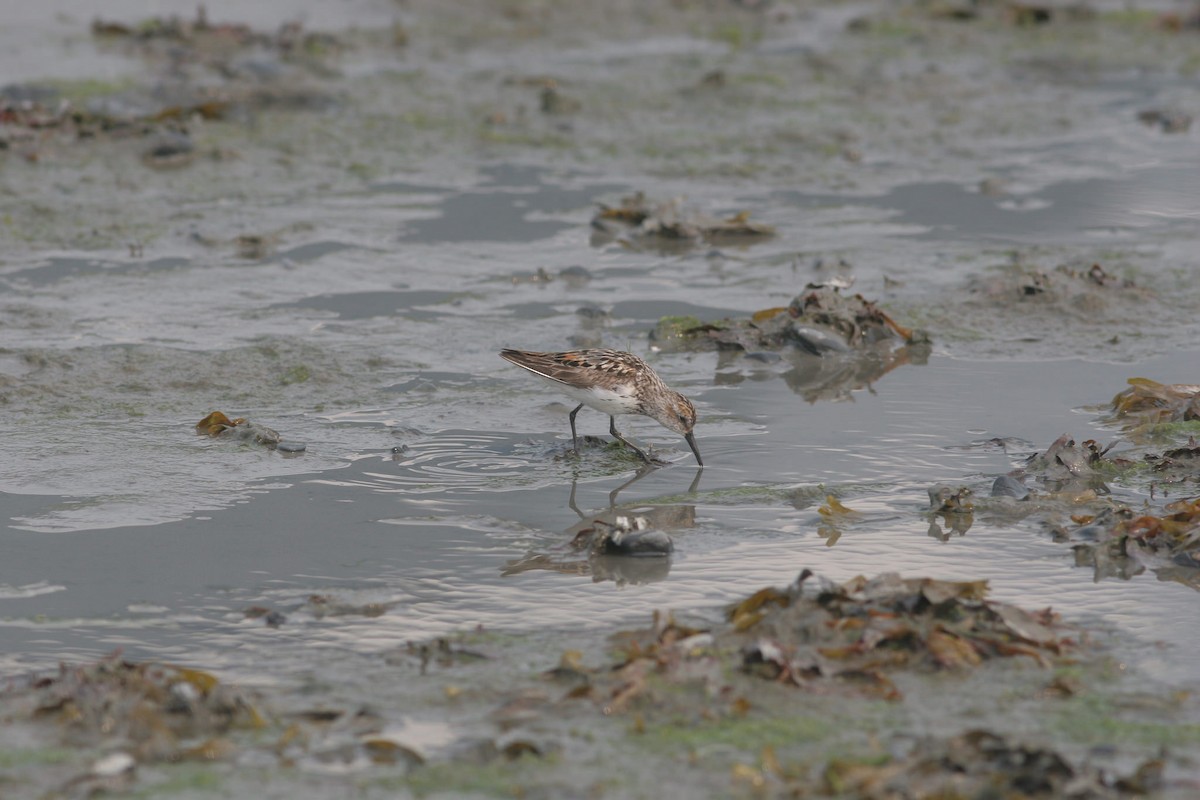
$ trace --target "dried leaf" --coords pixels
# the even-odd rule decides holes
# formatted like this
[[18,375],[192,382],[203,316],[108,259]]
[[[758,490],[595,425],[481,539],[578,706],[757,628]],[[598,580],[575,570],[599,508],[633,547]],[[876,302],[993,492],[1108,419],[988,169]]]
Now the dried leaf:
[[367,755],[373,763],[382,765],[402,763],[415,764],[425,764],[425,758],[418,752],[407,745],[388,737],[380,736],[372,736],[361,741],[362,746]]
[[1015,606],[998,604],[992,607],[992,611],[1001,619],[1008,630],[1018,637],[1030,643],[1057,648],[1058,636],[1047,624],[1033,615]]
[[214,411],[197,423],[195,427],[198,434],[212,436],[216,436],[225,430],[236,426],[245,423],[245,418],[230,419],[222,412],[218,411]]
[[787,307],[773,307],[758,311],[751,315],[751,320],[755,323],[762,323],[770,320],[776,317],[780,314],[787,312]]
[[739,763],[735,763],[732,768],[732,781],[739,783],[747,783],[755,789],[765,787],[766,781],[762,771],[755,767],[747,764]]
[[845,506],[833,495],[826,495],[825,503],[818,508],[818,513],[825,517],[853,515],[859,515],[859,512]]
[[982,661],[982,657],[971,642],[943,629],[939,628],[931,632],[925,641],[930,653],[938,664],[944,668],[953,669],[978,666]]
[[219,684],[219,680],[210,673],[185,667],[172,666],[179,678],[193,686],[203,694],[207,694]]
[[175,761],[203,761],[208,762],[226,760],[237,752],[237,748],[229,739],[219,738],[212,738],[196,746],[179,751],[172,756],[170,760]]
[[959,582],[930,579],[922,579],[921,584],[921,593],[932,605],[938,605],[951,599],[970,601],[982,601],[990,589],[987,580]]
[[736,623],[737,618],[752,614],[765,606],[772,604],[782,607],[790,605],[790,599],[787,595],[772,587],[767,587],[756,592],[752,595],[736,604],[728,611],[728,618]]

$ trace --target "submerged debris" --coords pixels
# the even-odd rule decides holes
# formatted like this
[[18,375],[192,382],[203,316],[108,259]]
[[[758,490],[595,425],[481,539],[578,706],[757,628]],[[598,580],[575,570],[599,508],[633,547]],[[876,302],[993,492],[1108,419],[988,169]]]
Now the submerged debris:
[[1104,481],[1127,462],[1107,457],[1115,442],[1103,448],[1094,440],[1090,439],[1078,444],[1065,433],[1057,439],[1043,452],[1033,454],[1026,461],[1024,471],[1035,476],[1049,491],[1061,493],[1091,491],[1101,494],[1108,494],[1108,489]]
[[302,453],[306,448],[303,442],[284,441],[275,430],[240,417],[231,419],[221,411],[214,411],[195,425],[197,434],[249,442],[287,453]]
[[953,487],[942,484],[931,487],[928,491],[931,510],[935,513],[949,513],[970,514],[974,512],[973,493],[968,486]]
[[1032,493],[1019,478],[1011,475],[1003,475],[995,477],[989,495],[994,498],[1001,497],[1009,497],[1019,501],[1024,501],[1029,499]]
[[592,226],[599,234],[614,238],[629,238],[635,241],[649,239],[693,245],[705,242],[730,241],[751,241],[776,235],[773,226],[749,221],[749,212],[744,211],[727,218],[717,218],[700,211],[683,207],[681,200],[677,198],[658,204],[651,204],[642,192],[633,195],[623,198],[619,206],[612,207],[601,204],[600,211],[593,217]]
[[581,530],[571,545],[578,550],[583,550],[593,555],[612,555],[666,557],[675,549],[671,539],[664,531],[653,529],[647,516],[633,515],[616,515],[611,523],[604,519],[596,519],[592,527]]
[[240,417],[231,419],[221,411],[214,411],[195,425],[197,434],[252,442],[261,445],[272,448],[279,444],[281,437],[277,432],[270,428]]
[[1190,128],[1193,121],[1192,115],[1177,109],[1149,109],[1138,112],[1138,120],[1147,126],[1157,128],[1164,134],[1186,133]]
[[971,527],[974,521],[974,494],[968,486],[953,487],[940,484],[932,487],[928,490],[930,502],[930,527],[928,533],[931,537],[946,542],[951,534],[964,535]]
[[657,507],[637,512],[612,508],[574,526],[569,530],[575,534],[564,552],[534,553],[506,563],[502,576],[509,577],[533,570],[542,570],[591,577],[593,582],[612,581],[620,585],[649,583],[665,579],[669,573],[674,544],[666,529],[694,526],[695,506],[678,505]]

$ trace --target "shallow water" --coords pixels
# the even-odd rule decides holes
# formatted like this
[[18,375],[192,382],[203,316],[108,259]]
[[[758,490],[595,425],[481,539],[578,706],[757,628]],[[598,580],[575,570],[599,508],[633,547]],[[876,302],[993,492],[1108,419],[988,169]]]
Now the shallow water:
[[[767,584],[785,584],[805,567],[833,580],[897,569],[904,574],[990,580],[997,598],[1109,623],[1141,643],[1170,642],[1148,667],[1165,678],[1187,678],[1197,651],[1187,631],[1194,590],[1142,576],[1093,584],[1091,571],[1074,566],[1071,552],[1034,525],[991,523],[983,515],[966,534],[941,541],[928,533],[926,488],[940,482],[969,485],[985,496],[992,478],[1015,467],[1020,453],[1007,454],[986,441],[1006,436],[1048,443],[1064,431],[1080,438],[1111,439],[1081,407],[1120,388],[1107,367],[1084,361],[979,364],[946,358],[901,369],[841,402],[807,403],[781,379],[763,376],[734,385],[704,386],[717,356],[703,354],[677,370],[697,377],[678,381],[700,407],[699,441],[708,466],[698,473],[685,446],[647,423],[625,425],[635,438],[653,442],[672,462],[620,490],[616,504],[631,511],[677,509],[676,551],[671,559],[619,560],[606,581],[541,569],[504,577],[505,565],[540,552],[566,562],[587,562],[564,547],[577,516],[570,499],[587,515],[607,508],[610,494],[634,475],[603,452],[588,449],[580,462],[565,458],[565,420],[558,411],[537,412],[542,395],[516,375],[490,413],[510,419],[511,432],[454,429],[402,434],[403,453],[366,449],[344,464],[306,475],[304,459],[269,458],[296,473],[251,481],[223,508],[152,525],[56,533],[48,529],[65,515],[63,498],[6,494],[6,596],[0,598],[5,672],[122,648],[132,655],[185,657],[250,678],[279,635],[367,651],[466,628],[582,627],[634,621],[661,607],[686,609],[720,604]],[[287,610],[314,593],[333,594],[341,603],[387,603],[385,616],[333,624],[297,610],[281,634],[265,634],[239,612],[254,604]],[[817,507],[828,490],[863,516],[846,522],[834,545],[820,536]],[[1139,364],[1139,374],[1157,378],[1196,373],[1200,353],[1192,352]],[[196,439],[194,458],[263,461],[259,450]],[[460,391],[460,375],[426,377],[427,392]],[[384,423],[367,425],[378,445],[398,439]],[[581,432],[602,431],[603,417],[580,413]],[[336,423],[311,449],[331,447],[344,423]],[[1129,614],[1142,603],[1154,603],[1154,615]],[[679,359],[662,359],[664,373]]]

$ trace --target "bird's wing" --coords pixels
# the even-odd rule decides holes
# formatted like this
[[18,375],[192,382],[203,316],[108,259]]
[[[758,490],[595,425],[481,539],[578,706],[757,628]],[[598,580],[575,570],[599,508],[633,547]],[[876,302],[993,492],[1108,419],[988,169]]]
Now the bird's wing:
[[580,388],[588,388],[592,385],[597,371],[623,377],[630,373],[630,367],[625,358],[626,354],[608,350],[595,349],[550,353],[506,349],[500,352],[501,357],[514,364],[550,380],[569,386]]

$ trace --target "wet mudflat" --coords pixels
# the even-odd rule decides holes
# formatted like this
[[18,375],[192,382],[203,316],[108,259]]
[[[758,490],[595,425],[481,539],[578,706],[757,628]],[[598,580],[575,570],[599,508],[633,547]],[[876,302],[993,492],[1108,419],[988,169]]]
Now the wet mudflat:
[[[283,2],[150,18],[116,3],[97,21],[66,8],[30,15],[3,66],[21,81],[0,89],[4,252],[0,268],[0,511],[0,795],[495,796],[1194,797],[1200,777],[1194,612],[1200,580],[1196,471],[1196,157],[1200,31],[1187,5],[839,3],[573,5],[362,3],[340,11]],[[496,357],[501,346],[551,350],[593,345],[636,351],[698,406],[702,471],[681,439],[644,418],[621,418],[621,431],[669,463],[653,471],[608,441],[602,414],[580,411],[581,456],[569,454],[568,404]],[[217,409],[230,419],[198,434],[195,424]]]

